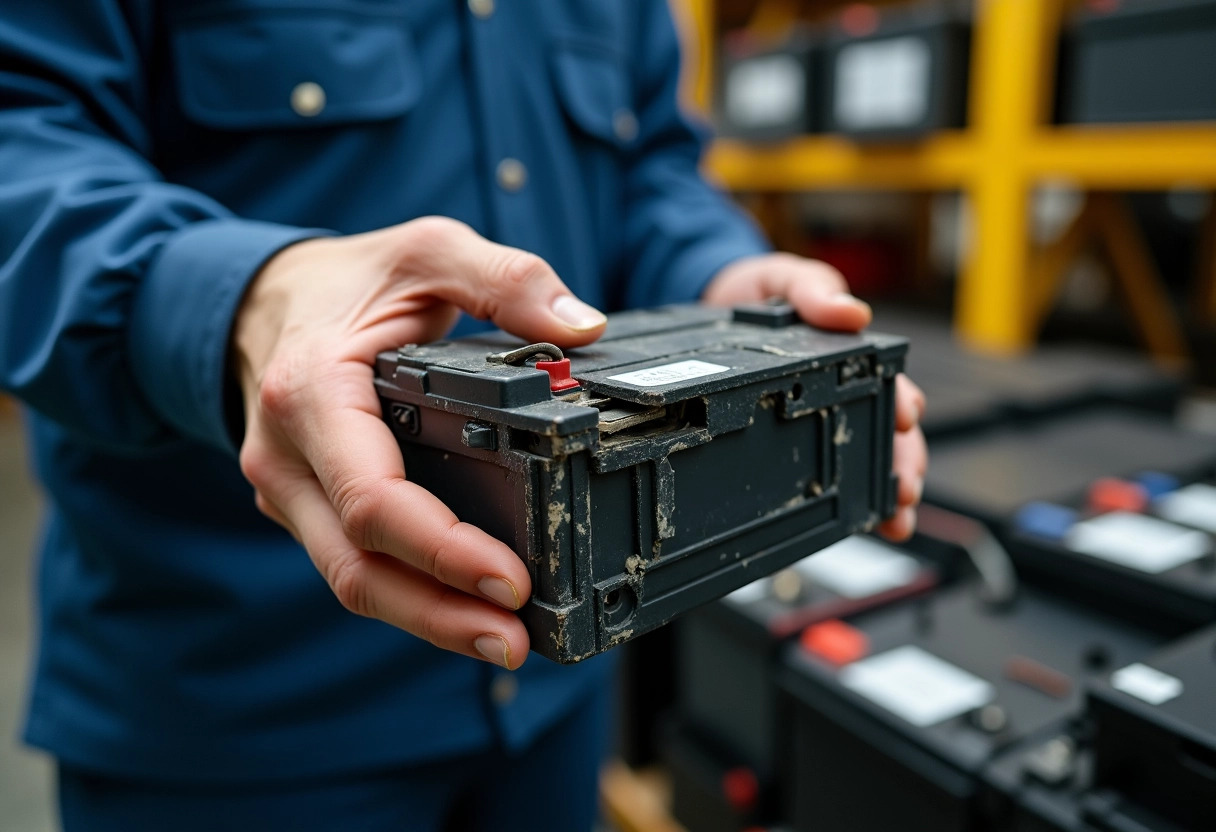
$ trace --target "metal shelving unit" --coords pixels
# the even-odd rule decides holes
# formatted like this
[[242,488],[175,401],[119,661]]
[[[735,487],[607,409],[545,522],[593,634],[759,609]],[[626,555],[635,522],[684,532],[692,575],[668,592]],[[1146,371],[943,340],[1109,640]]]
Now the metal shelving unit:
[[[792,192],[831,188],[860,188],[925,191],[958,189],[970,198],[974,231],[969,258],[958,281],[955,308],[956,329],[965,342],[985,351],[1012,353],[1031,347],[1068,262],[1090,242],[1103,243],[1146,347],[1158,358],[1172,361],[1187,356],[1180,323],[1127,206],[1108,191],[1164,189],[1179,185],[1216,189],[1216,123],[1075,127],[1050,124],[1059,27],[1069,0],[976,0],[968,128],[936,134],[919,143],[900,145],[857,144],[835,136],[805,136],[773,147],[719,139],[712,147],[706,162],[709,174],[735,191]],[[1071,228],[1053,245],[1036,250],[1031,241],[1030,204],[1034,188],[1049,182],[1066,182],[1093,194]],[[698,106],[707,110],[712,96],[715,39],[715,0],[674,0],[683,5],[695,42],[691,96]],[[1201,319],[1216,322],[1216,246],[1209,246],[1203,273],[1197,280],[1195,299]]]

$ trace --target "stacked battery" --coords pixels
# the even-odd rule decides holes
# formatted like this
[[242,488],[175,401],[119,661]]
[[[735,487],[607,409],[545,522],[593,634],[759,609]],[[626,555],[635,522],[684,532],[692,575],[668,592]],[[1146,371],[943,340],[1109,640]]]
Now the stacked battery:
[[938,1],[885,9],[857,4],[848,8],[825,26],[796,28],[774,43],[738,33],[723,44],[717,111],[721,134],[751,141],[775,141],[809,133],[828,132],[868,141],[904,141],[923,138],[938,130],[965,126],[971,27],[969,4],[958,0]]
[[949,570],[867,537],[851,537],[774,575],[749,585],[681,620],[676,629],[680,673],[677,714],[665,730],[665,757],[675,777],[675,814],[693,830],[736,830],[780,817],[782,776],[788,756],[788,720],[781,710],[775,672],[783,645],[799,638],[816,654],[837,662],[856,655],[851,631],[840,619],[868,610],[885,607],[927,593],[949,577]]

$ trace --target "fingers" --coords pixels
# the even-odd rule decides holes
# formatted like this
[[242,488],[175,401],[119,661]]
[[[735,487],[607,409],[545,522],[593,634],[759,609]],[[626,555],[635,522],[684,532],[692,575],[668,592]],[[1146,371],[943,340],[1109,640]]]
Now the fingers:
[[893,470],[899,479],[896,514],[878,527],[878,532],[892,541],[904,541],[912,535],[916,524],[916,507],[922,498],[924,477],[928,461],[927,449],[923,434],[918,426],[909,430],[897,432],[894,439],[894,457]]
[[900,373],[896,378],[895,391],[896,425],[896,431],[907,431],[919,424],[925,411],[926,399],[922,390],[904,374]]
[[[383,422],[368,367],[348,364],[345,378],[317,383],[313,378],[293,379],[289,370],[272,369],[263,380],[261,397],[265,411],[282,426],[288,441],[298,448],[308,471],[314,472],[347,544],[361,550],[385,553],[449,586],[512,610],[519,608],[531,594],[530,576],[524,564],[509,546],[457,518],[438,498],[406,479],[395,438]],[[264,461],[257,460],[256,445],[241,455],[246,477],[277,506],[301,538],[305,535],[300,517],[288,509],[302,474],[272,454]]]
[[877,531],[884,537],[894,542],[906,541],[911,537],[915,529],[916,521],[916,510],[911,507],[903,507],[898,510],[894,516],[878,526]]
[[[872,318],[872,312],[869,305],[840,288],[835,288],[835,282],[818,278],[819,268],[813,271],[808,269],[802,275],[791,275],[784,293],[804,321],[821,328],[849,332],[861,330],[868,326]],[[808,261],[811,264],[836,272],[828,266]]]
[[463,224],[442,218],[427,218],[407,223],[394,231],[401,237],[397,244],[401,265],[427,291],[468,311],[475,317],[492,320],[499,327],[528,340],[552,342],[560,346],[575,346],[589,343],[601,335],[607,322],[604,315],[576,298],[542,257],[488,241]]
[[527,656],[529,640],[520,618],[494,604],[475,598],[387,555],[362,549],[352,544],[343,532],[342,524],[321,487],[313,481],[291,490],[283,511],[295,520],[302,542],[341,603],[356,614],[380,619],[422,638],[439,647],[475,658],[482,658],[509,669],[517,669]]
[[721,305],[758,302],[774,296],[788,299],[804,321],[822,328],[845,331],[856,331],[868,325],[872,316],[869,305],[847,293],[846,281],[837,270],[822,262],[783,253],[776,253],[737,261],[722,269],[707,288],[703,296],[706,302]]
[[918,427],[904,432],[897,432],[894,438],[894,451],[893,470],[900,480],[896,503],[901,506],[910,506],[919,503],[923,490],[923,482],[928,460],[927,449],[923,434]]

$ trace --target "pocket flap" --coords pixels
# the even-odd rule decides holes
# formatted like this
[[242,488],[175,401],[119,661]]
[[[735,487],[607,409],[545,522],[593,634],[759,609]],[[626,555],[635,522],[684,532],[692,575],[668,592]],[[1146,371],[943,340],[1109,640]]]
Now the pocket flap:
[[216,129],[238,129],[317,126],[392,118],[406,113],[418,100],[422,92],[419,61],[410,30],[401,16],[347,10],[310,8],[249,10],[223,7],[214,12],[197,14],[179,22],[174,35],[174,60],[182,109],[191,120]]
[[628,74],[619,56],[605,46],[592,42],[564,41],[556,44],[552,58],[552,67],[556,87],[566,114],[581,129],[592,136],[623,147],[628,145],[636,138],[637,126]]

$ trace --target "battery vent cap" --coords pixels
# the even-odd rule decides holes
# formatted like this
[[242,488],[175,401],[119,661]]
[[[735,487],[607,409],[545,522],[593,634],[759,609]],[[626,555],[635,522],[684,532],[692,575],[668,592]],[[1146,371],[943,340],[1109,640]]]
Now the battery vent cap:
[[1014,516],[1014,526],[1020,532],[1049,540],[1057,541],[1062,539],[1077,521],[1079,515],[1072,509],[1048,502],[1036,501],[1024,505]]
[[801,644],[804,649],[837,666],[843,666],[866,656],[869,651],[869,640],[864,632],[838,619],[829,619],[809,626],[802,633]]
[[1181,484],[1176,477],[1162,472],[1147,471],[1134,476],[1133,481],[1144,489],[1151,501],[1179,489]]
[[1139,484],[1116,478],[1105,478],[1094,481],[1089,491],[1089,504],[1091,509],[1099,513],[1122,511],[1137,513],[1143,511],[1148,502],[1148,495],[1145,489]]

